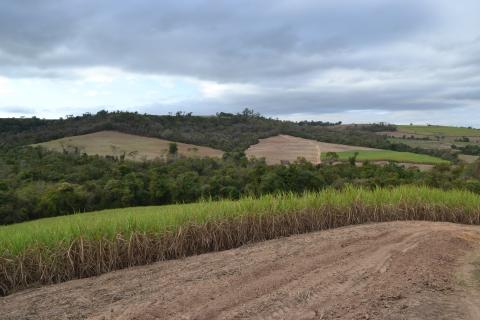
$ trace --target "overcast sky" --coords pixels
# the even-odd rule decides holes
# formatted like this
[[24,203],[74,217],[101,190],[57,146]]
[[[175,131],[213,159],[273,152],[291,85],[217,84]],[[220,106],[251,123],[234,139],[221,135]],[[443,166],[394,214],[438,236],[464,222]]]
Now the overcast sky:
[[480,126],[480,0],[290,0],[187,1],[175,0],[0,0],[0,117],[33,116],[53,118],[105,109],[114,110],[118,109],[160,114],[182,110],[200,114],[212,114],[219,111],[237,112],[247,106],[269,116],[296,120],[307,119],[353,122],[431,123]]

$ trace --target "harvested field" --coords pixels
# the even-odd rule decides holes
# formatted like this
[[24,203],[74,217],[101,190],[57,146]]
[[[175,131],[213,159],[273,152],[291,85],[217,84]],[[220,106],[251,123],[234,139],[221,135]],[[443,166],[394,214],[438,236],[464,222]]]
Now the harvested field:
[[[124,154],[126,159],[135,160],[143,160],[164,159],[168,153],[169,145],[172,141],[155,138],[146,137],[122,133],[114,131],[102,131],[94,133],[63,138],[33,145],[36,146],[41,146],[51,150],[62,152],[64,150],[71,152],[75,152],[85,153],[89,155],[112,156],[118,157]],[[178,154],[189,157],[222,157],[223,151],[211,148],[181,143],[177,143],[178,150]]]
[[71,281],[66,283],[28,290],[0,299],[1,319],[185,319],[288,319],[292,320],[323,319],[422,319],[426,320],[479,319],[479,259],[480,227],[428,222],[393,222],[342,228],[273,240],[222,252],[205,254],[180,260],[160,262],[149,266],[131,268],[94,278]]
[[332,152],[354,151],[367,150],[376,150],[371,148],[362,147],[327,143],[285,135],[276,136],[264,139],[260,139],[259,143],[249,147],[245,152],[248,157],[264,158],[268,164],[279,164],[283,161],[293,162],[300,157],[302,157],[315,164],[321,163],[321,153]]
[[467,163],[473,163],[479,159],[479,156],[469,155],[461,154],[457,157],[461,160]]

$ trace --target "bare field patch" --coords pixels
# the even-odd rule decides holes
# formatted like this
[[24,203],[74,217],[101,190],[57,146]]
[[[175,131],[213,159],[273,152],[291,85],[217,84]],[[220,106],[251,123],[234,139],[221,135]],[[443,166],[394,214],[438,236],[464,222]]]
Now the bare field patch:
[[458,158],[466,163],[473,163],[479,159],[479,156],[470,155],[460,154],[458,157]]
[[[129,134],[113,131],[101,131],[94,133],[63,138],[33,145],[34,146],[41,146],[51,150],[62,152],[64,149],[70,152],[76,151],[90,155],[111,156],[120,156],[125,155],[126,159],[141,161],[142,160],[165,159],[168,153],[169,145],[172,141]],[[178,148],[178,154],[188,157],[222,157],[223,151],[211,148],[182,143],[176,143]]]
[[315,164],[321,163],[321,152],[339,152],[350,151],[373,150],[377,150],[370,148],[337,144],[327,143],[286,135],[279,135],[264,139],[260,139],[260,143],[250,146],[245,152],[249,158],[264,158],[268,164],[279,164],[283,161],[287,161],[292,162],[301,157],[305,158],[306,160]]

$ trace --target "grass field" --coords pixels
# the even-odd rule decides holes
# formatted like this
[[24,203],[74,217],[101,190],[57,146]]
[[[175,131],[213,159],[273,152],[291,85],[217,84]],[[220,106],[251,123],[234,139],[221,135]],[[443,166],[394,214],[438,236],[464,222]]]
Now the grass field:
[[121,209],[50,218],[13,225],[0,227],[0,290],[2,294],[41,283],[52,283],[91,276],[131,266],[237,247],[247,243],[296,234],[360,223],[399,220],[421,220],[446,221],[473,224],[480,224],[480,196],[464,191],[444,191],[422,187],[404,186],[393,189],[378,189],[373,191],[351,188],[341,191],[330,190],[298,196],[290,194],[265,196],[258,199],[248,198],[237,201],[204,202],[193,204]]
[[[389,161],[405,163],[428,164],[436,164],[449,163],[449,161],[445,160],[435,157],[427,155],[407,152],[401,152],[386,150],[366,150],[364,151],[358,151],[357,161]],[[355,154],[355,151],[348,151],[344,152],[338,152],[339,160],[346,161]],[[322,154],[322,158],[325,158],[326,154]]]
[[398,130],[409,134],[426,135],[432,136],[434,135],[443,136],[460,137],[464,136],[471,137],[480,137],[480,130],[478,129],[460,127],[442,126],[437,126],[431,125],[433,126],[403,125],[398,125]]
[[[89,155],[112,156],[120,156],[124,154],[127,159],[134,160],[144,160],[163,159],[167,156],[169,147],[170,141],[156,138],[152,138],[122,133],[114,131],[101,131],[94,133],[64,138],[37,144],[48,149],[61,152],[64,150],[71,151],[77,149],[80,153],[84,152]],[[181,143],[177,143],[178,150],[178,154],[189,157],[222,157],[223,151],[211,148]]]

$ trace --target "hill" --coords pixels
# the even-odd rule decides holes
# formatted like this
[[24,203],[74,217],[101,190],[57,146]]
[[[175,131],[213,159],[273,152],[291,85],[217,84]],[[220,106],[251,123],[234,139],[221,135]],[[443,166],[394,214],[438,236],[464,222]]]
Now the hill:
[[480,130],[474,128],[428,125],[429,126],[408,125],[399,125],[395,131],[378,132],[378,134],[387,136],[390,142],[396,144],[402,144],[407,145],[412,148],[444,150],[445,151],[458,153],[460,160],[470,163],[476,160],[480,155]]
[[94,115],[89,114],[65,119],[51,120],[45,120],[36,118],[24,119],[0,119],[0,133],[3,137],[0,146],[13,146],[34,144],[71,136],[75,136],[107,130],[174,141],[202,146],[206,146],[225,151],[244,151],[251,145],[258,143],[260,139],[266,138],[282,134],[325,142],[393,150],[394,148],[386,137],[375,134],[376,131],[391,130],[391,126],[382,125],[366,126],[340,126],[325,122],[310,122],[306,121],[298,122],[278,120],[264,117],[246,108],[242,113],[236,114],[220,113],[214,116],[194,116],[190,114],[181,113],[160,116],[125,112],[111,112],[101,111]]
[[[32,145],[33,146],[39,146],[59,152],[68,152],[85,153],[89,155],[94,155],[120,157],[124,157],[131,160],[150,160],[157,159],[166,160],[169,152],[169,146],[172,141],[155,138],[151,138],[111,131],[100,131],[94,133],[77,136],[68,137]],[[189,157],[221,157],[224,152],[211,148],[181,143],[177,143],[178,155]]]

